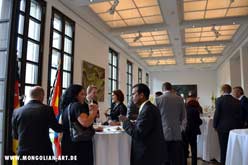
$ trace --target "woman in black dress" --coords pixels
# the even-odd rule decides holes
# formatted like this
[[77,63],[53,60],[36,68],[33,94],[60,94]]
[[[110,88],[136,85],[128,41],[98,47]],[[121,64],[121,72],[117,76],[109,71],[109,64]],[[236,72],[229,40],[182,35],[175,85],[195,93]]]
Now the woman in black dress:
[[[77,122],[83,127],[92,127],[92,123],[94,122],[94,118],[96,117],[98,109],[97,105],[93,104],[92,105],[88,105],[84,103],[85,99],[85,92],[82,86],[80,85],[71,85],[70,87],[66,89],[65,93],[63,94],[62,99],[60,106],[62,113],[63,134],[61,143],[62,149],[62,155],[67,155],[70,159],[70,156],[77,156],[77,160],[69,161],[61,161],[61,164],[72,165],[93,165],[93,147],[92,140],[87,141],[73,142],[72,141],[70,135],[69,129],[68,114],[68,109],[70,113],[71,122]],[[71,105],[69,110],[68,108],[70,104]]]
[[110,123],[110,125],[120,125],[119,118],[120,115],[126,116],[127,114],[127,108],[124,104],[123,102],[124,100],[124,95],[122,91],[120,90],[114,90],[112,93],[112,100],[113,102],[111,106],[110,114],[104,114],[109,117]]

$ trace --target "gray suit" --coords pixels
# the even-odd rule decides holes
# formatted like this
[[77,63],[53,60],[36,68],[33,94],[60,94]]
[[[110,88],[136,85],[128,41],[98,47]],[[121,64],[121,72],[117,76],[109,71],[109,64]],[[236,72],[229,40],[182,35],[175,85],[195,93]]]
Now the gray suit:
[[185,113],[185,105],[183,99],[180,97],[171,93],[172,92],[167,92],[161,96],[156,98],[155,103],[160,111],[162,120],[162,123],[164,135],[166,141],[175,141],[182,140],[181,133],[181,129],[183,126],[183,120],[184,122],[186,116]]

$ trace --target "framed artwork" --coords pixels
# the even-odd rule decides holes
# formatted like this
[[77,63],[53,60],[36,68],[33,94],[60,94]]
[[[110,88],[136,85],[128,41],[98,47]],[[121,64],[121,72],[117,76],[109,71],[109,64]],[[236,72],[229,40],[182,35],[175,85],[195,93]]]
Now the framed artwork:
[[193,95],[196,97],[197,97],[197,85],[193,84],[194,85],[173,85],[173,89],[177,92],[176,93],[184,98],[188,98],[186,97]]
[[82,68],[82,73],[83,71],[82,78],[82,84],[85,88],[86,90],[89,85],[93,85],[97,86],[97,99],[99,102],[103,102],[104,100],[104,96],[105,78],[105,69],[98,66],[90,63],[86,61],[83,61]]

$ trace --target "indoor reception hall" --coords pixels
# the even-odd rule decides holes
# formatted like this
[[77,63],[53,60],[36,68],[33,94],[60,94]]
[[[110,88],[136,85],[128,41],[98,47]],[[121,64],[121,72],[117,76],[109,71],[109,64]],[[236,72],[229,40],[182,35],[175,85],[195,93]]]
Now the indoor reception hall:
[[248,165],[248,21],[248,0],[0,0],[0,165],[198,165]]

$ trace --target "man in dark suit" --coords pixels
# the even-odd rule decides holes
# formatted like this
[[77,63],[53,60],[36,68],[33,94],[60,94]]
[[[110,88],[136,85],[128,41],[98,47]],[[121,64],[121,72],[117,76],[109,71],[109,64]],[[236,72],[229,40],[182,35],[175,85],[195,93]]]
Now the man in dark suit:
[[235,97],[240,100],[241,107],[242,109],[242,113],[243,119],[245,123],[245,126],[247,129],[248,125],[248,99],[244,94],[243,88],[239,86],[233,88],[233,93],[234,97]]
[[131,120],[136,120],[138,116],[139,112],[139,108],[138,105],[134,104],[133,100],[131,98],[129,102],[128,101],[127,110],[127,117]]
[[239,100],[235,99],[232,95],[230,95],[232,89],[230,85],[226,84],[224,84],[221,89],[223,93],[216,101],[216,108],[213,121],[213,127],[217,130],[219,141],[221,153],[221,164],[225,164],[227,146],[229,134],[230,130],[234,129],[243,128],[242,112]]
[[[30,96],[31,100],[25,105],[15,110],[12,117],[12,133],[13,137],[19,141],[18,151],[18,155],[23,156],[34,155],[38,156],[43,155],[53,155],[52,144],[49,137],[49,128],[51,128],[55,131],[60,132],[62,131],[62,127],[57,121],[54,114],[52,107],[43,104],[44,94],[44,90],[39,86],[34,86],[30,91]],[[45,161],[42,162],[38,161],[33,162],[31,161],[20,161],[19,164],[29,164],[36,163],[34,164],[41,163],[48,163]]]
[[136,105],[140,105],[139,114],[137,118],[135,125],[125,117],[119,117],[123,122],[123,127],[126,132],[132,137],[131,158],[131,165],[161,165],[162,161],[162,157],[163,151],[162,152],[164,142],[163,135],[161,120],[160,114],[157,108],[148,100],[150,92],[149,88],[144,84],[138,84],[133,87],[132,93],[133,101]]

